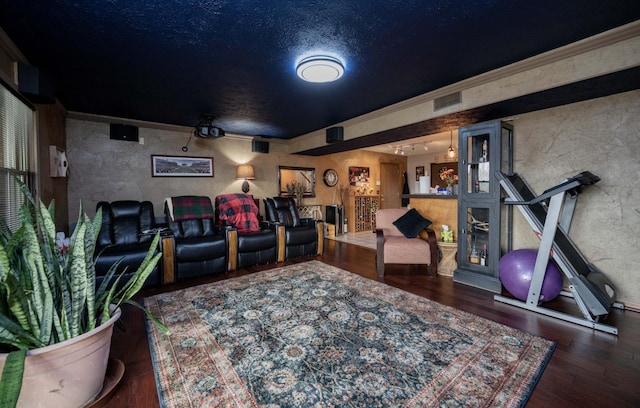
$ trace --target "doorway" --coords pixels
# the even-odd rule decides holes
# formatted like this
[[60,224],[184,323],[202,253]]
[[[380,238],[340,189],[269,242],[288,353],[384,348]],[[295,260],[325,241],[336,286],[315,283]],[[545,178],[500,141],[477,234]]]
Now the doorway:
[[380,163],[380,208],[402,208],[401,199],[403,180],[400,163]]

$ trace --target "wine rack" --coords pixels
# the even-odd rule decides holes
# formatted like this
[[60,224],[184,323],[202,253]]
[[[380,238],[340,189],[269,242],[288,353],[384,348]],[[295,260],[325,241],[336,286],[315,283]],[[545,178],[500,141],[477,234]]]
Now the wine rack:
[[364,195],[362,196],[355,196],[354,205],[354,228],[355,232],[373,230],[376,228],[375,214],[380,205],[380,200],[378,195]]

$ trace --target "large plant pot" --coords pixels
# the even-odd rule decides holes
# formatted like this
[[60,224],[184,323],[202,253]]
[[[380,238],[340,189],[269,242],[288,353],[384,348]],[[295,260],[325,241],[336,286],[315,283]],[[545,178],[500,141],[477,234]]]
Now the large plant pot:
[[[119,318],[122,312],[118,307],[109,320],[92,331],[66,341],[41,348],[28,351],[25,363],[25,367],[22,387],[17,406],[22,407],[36,408],[53,407],[59,408],[72,407],[86,407],[94,401],[102,389],[109,357],[113,325]],[[0,354],[0,374],[2,371],[7,354]]]

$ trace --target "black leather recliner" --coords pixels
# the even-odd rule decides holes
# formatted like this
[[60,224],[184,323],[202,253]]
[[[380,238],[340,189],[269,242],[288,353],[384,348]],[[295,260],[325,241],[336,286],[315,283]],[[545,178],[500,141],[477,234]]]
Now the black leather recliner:
[[[235,247],[236,258],[235,267],[240,268],[280,261],[278,257],[279,251],[278,226],[258,222],[258,209],[252,196],[245,194],[226,194],[215,197],[215,203],[216,219],[222,224],[234,228],[235,234]],[[232,259],[231,265],[235,264]],[[232,241],[229,246],[233,246]]]
[[285,230],[285,259],[289,259],[303,256],[320,255],[323,253],[324,234],[322,221],[309,218],[301,218],[299,214],[293,198],[277,197],[264,199],[267,222],[277,223],[284,226]]
[[[174,275],[176,280],[182,280],[195,277],[227,272],[228,268],[228,245],[227,230],[215,225],[213,209],[209,197],[204,197],[190,196],[186,197],[172,197],[172,199],[191,198],[208,202],[208,208],[195,208],[194,215],[184,219],[172,216],[173,212],[168,209],[169,203],[165,201],[164,209],[166,222],[173,234],[174,244]],[[201,216],[195,215],[197,212]]]
[[[102,225],[96,241],[95,258],[96,284],[100,285],[111,266],[123,258],[116,273],[125,273],[123,281],[127,280],[138,269],[148,252],[154,236],[153,234],[143,234],[143,232],[155,228],[155,220],[152,202],[146,201],[123,200],[110,202],[99,201],[95,209],[102,208]],[[160,260],[144,284],[144,288],[162,284],[161,262]]]

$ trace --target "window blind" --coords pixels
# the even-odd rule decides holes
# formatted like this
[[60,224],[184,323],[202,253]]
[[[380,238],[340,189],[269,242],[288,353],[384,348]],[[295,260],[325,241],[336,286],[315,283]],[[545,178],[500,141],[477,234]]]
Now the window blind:
[[0,86],[0,219],[6,220],[7,225],[13,232],[19,225],[18,216],[19,208],[24,202],[24,197],[14,179],[18,178],[30,187],[32,183],[31,164],[35,162],[34,131],[34,112],[1,83]]

